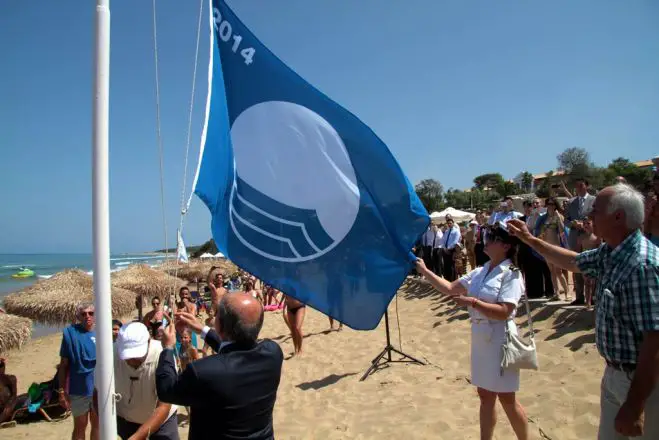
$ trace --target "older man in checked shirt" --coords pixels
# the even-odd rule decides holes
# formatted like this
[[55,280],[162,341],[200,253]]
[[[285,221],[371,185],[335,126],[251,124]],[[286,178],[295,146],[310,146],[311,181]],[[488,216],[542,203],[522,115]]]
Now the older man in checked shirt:
[[580,254],[552,245],[532,236],[523,222],[515,220],[508,222],[509,230],[555,265],[597,279],[596,345],[607,364],[601,385],[599,440],[634,438],[648,440],[659,440],[659,389],[656,385],[659,378],[659,249],[643,236],[640,230],[644,219],[644,202],[641,194],[625,183],[606,188],[599,193],[590,212],[596,234],[606,242],[598,248]]

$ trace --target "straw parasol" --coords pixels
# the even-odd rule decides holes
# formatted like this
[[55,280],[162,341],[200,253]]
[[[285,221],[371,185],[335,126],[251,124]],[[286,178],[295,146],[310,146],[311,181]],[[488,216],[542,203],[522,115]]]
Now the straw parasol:
[[25,318],[5,313],[0,312],[0,353],[4,353],[11,349],[19,348],[23,345],[30,339],[31,333],[32,323],[30,319]]
[[[93,278],[77,268],[60,272],[48,279],[38,281],[37,283],[18,292],[7,296],[4,301],[4,305],[7,312],[26,317],[48,325],[64,325],[74,322],[76,307],[82,302],[93,302]],[[112,288],[112,311],[113,317],[121,317],[131,313],[135,306],[135,296],[129,291],[117,288]]]
[[211,268],[215,266],[215,267],[219,268],[222,273],[227,274],[234,273],[238,268],[228,260],[212,261],[193,260],[188,263],[178,263],[174,261],[167,262],[160,266],[159,269],[171,275],[173,275],[188,281],[189,282],[196,282],[205,281]]
[[112,274],[113,285],[117,287],[129,290],[150,299],[156,296],[166,297],[171,294],[176,292],[186,284],[179,279],[145,265],[131,265],[125,269]]
[[112,275],[113,279],[113,285],[129,290],[138,294],[137,304],[138,312],[138,319],[142,321],[143,313],[143,302],[144,298],[151,299],[157,295],[164,299],[175,293],[186,284],[179,279],[145,265],[141,264],[127,266],[129,267],[125,269],[117,272]]

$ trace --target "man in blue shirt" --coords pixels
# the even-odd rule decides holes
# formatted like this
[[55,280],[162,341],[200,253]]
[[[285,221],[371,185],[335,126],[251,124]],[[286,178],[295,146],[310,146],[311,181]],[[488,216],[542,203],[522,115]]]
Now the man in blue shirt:
[[61,360],[58,371],[59,384],[67,384],[67,376],[69,380],[68,392],[64,387],[58,390],[60,404],[65,408],[70,410],[74,418],[72,440],[84,440],[88,421],[91,421],[91,439],[94,440],[99,438],[98,423],[98,416],[92,409],[92,399],[94,387],[94,372],[96,361],[96,348],[94,307],[93,303],[81,303],[76,310],[76,318],[78,322],[64,329],[60,352]]

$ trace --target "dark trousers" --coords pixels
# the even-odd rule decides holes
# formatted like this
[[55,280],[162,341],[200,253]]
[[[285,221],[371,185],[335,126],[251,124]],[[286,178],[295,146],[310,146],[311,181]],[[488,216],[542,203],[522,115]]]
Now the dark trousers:
[[423,253],[422,258],[426,267],[430,270],[432,271],[433,269],[433,263],[432,250],[433,252],[432,246],[423,246],[422,251],[423,249]]
[[436,275],[441,276],[443,272],[442,271],[442,257],[441,250],[440,248],[436,248],[434,249],[433,250],[433,255],[432,259],[433,263],[432,270]]
[[536,257],[526,245],[521,245],[518,257],[518,262],[524,276],[527,294],[529,298],[540,298],[544,296],[553,296],[553,287],[549,268],[545,261]]
[[584,290],[584,279],[583,274],[579,273],[573,273],[574,279],[574,288],[576,297],[576,301],[583,302],[585,301]]
[[[179,440],[178,427],[177,423],[178,419],[175,412],[168,420],[164,422],[156,432],[150,434],[149,439],[156,440]],[[122,440],[126,440],[136,433],[140,426],[140,424],[131,422],[126,420],[121,417],[117,416],[117,434]]]
[[476,259],[476,266],[478,267],[483,266],[488,260],[489,262],[489,258],[484,252],[484,244],[482,243],[477,243],[474,248],[475,255]]
[[456,277],[455,263],[454,260],[455,249],[442,249],[442,269],[443,277],[448,281],[455,281]]

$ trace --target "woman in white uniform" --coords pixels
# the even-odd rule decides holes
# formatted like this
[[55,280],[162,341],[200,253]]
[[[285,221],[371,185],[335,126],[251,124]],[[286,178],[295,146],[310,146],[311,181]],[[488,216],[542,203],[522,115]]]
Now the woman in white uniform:
[[515,395],[519,388],[519,371],[504,370],[500,368],[506,327],[512,332],[518,332],[513,320],[518,303],[523,293],[523,280],[520,270],[514,266],[518,243],[516,238],[508,234],[504,225],[499,223],[487,228],[484,234],[485,252],[491,259],[483,267],[479,267],[454,282],[450,282],[438,277],[426,268],[422,260],[417,260],[417,271],[427,279],[440,292],[452,296],[457,303],[469,307],[472,326],[471,369],[471,382],[476,386],[480,400],[480,418],[481,440],[492,439],[496,422],[496,403],[498,398],[519,440],[528,440],[528,424],[525,412]]

